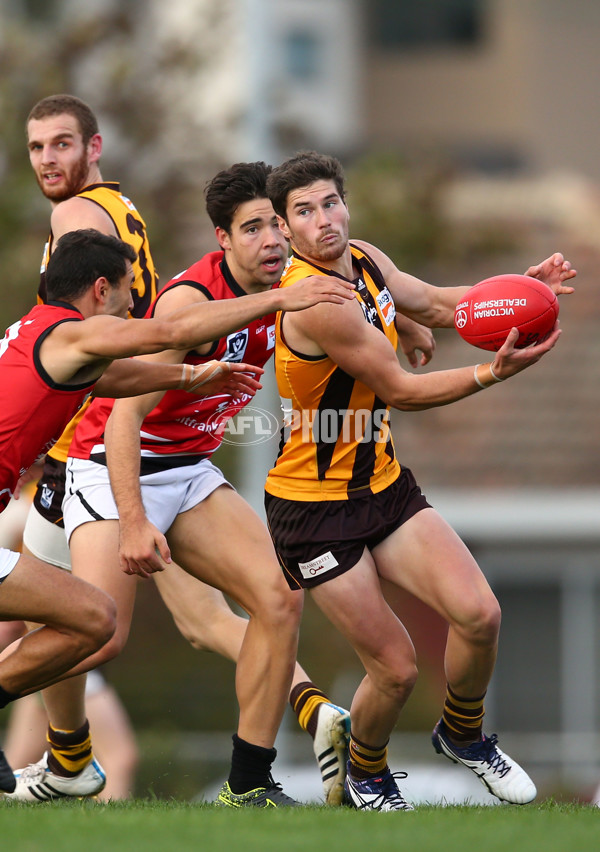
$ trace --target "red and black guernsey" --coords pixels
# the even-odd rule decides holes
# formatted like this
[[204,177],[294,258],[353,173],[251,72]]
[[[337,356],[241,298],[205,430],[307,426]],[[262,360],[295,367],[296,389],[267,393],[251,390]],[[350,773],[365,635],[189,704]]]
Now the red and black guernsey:
[[[251,397],[246,397],[236,403],[228,393],[204,397],[192,395],[181,390],[170,390],[165,393],[160,402],[145,418],[140,434],[142,459],[141,466],[142,475],[158,469],[193,463],[200,458],[209,458],[221,444],[226,423],[250,401]],[[184,362],[194,365],[203,364],[212,359],[240,362],[262,367],[274,352],[274,314],[269,314],[214,342],[208,353],[203,355],[193,350],[187,353]],[[166,293],[179,285],[193,287],[210,300],[229,300],[246,294],[231,274],[222,251],[210,253],[168,282],[158,295],[149,312],[153,317],[157,301]],[[73,457],[93,460],[105,464],[104,428],[113,405],[112,401],[95,399],[78,426],[69,453]]]
[[38,457],[46,452],[60,436],[65,426],[76,412],[95,383],[94,381],[76,385],[64,385],[55,383],[42,366],[39,354],[41,345],[51,331],[62,323],[83,320],[81,313],[73,306],[60,302],[51,302],[44,305],[37,305],[23,318],[9,327],[0,345],[0,410],[2,414],[0,421],[0,511],[6,506],[21,474],[28,469]]

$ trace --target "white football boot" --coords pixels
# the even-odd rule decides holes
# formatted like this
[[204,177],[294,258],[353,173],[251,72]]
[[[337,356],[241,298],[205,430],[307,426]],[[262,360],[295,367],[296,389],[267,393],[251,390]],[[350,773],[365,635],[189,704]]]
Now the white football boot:
[[95,795],[102,791],[106,783],[106,774],[96,759],[92,760],[83,770],[76,775],[71,777],[58,776],[49,770],[47,764],[48,753],[46,752],[40,761],[23,769],[15,771],[16,786],[14,792],[5,794],[6,798],[22,801],[35,802],[41,802],[68,797],[81,798]]
[[341,805],[343,800],[350,729],[350,716],[349,712],[338,706],[328,702],[319,704],[316,731],[313,744],[315,756],[321,773],[325,802],[329,805]]
[[481,741],[463,748],[453,744],[447,735],[444,723],[441,719],[435,727],[432,736],[432,743],[437,752],[446,756],[455,763],[460,763],[475,773],[492,794],[502,801],[513,804],[525,804],[531,802],[537,795],[536,787],[523,768],[497,747],[498,738],[495,733],[489,737],[482,735]]

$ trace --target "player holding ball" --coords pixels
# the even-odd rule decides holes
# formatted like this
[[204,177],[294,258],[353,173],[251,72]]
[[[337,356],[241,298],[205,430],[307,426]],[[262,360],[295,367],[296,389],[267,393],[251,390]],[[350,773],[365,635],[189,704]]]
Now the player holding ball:
[[[266,480],[266,509],[270,529],[289,587],[309,589],[316,603],[352,646],[366,669],[352,702],[350,753],[345,789],[348,803],[359,810],[411,810],[387,764],[387,743],[418,676],[414,647],[393,605],[393,589],[407,590],[440,614],[449,625],[444,660],[447,688],[443,711],[431,737],[436,751],[472,770],[498,799],[521,805],[534,799],[537,788],[524,770],[498,748],[496,735],[483,734],[484,698],[494,669],[500,625],[500,607],[481,570],[459,536],[427,502],[409,469],[398,461],[390,431],[390,408],[411,412],[452,403],[500,382],[531,366],[553,348],[561,334],[557,326],[536,347],[516,348],[520,331],[514,327],[488,363],[415,375],[403,369],[396,356],[396,324],[403,314],[428,327],[453,327],[456,306],[467,298],[468,287],[434,287],[399,270],[385,254],[372,245],[349,238],[349,217],[341,165],[332,157],[304,151],[274,169],[266,185],[283,233],[291,243],[293,256],[280,285],[285,288],[309,274],[330,274],[355,283],[355,299],[343,305],[317,305],[299,314],[277,315],[275,364],[279,393],[288,410],[278,457]],[[576,273],[559,253],[526,271],[559,295],[573,292],[568,282]]]

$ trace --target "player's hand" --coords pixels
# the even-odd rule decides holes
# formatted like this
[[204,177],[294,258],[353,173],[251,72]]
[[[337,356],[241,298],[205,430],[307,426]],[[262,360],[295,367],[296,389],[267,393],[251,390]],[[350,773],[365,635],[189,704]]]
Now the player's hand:
[[353,283],[332,276],[312,275],[301,280],[288,287],[281,288],[276,291],[280,299],[279,309],[285,311],[298,311],[323,302],[330,302],[336,304],[342,304],[349,300],[354,299],[355,287]]
[[120,533],[119,556],[121,569],[127,574],[148,578],[154,573],[163,571],[171,561],[170,550],[165,537],[155,526],[146,519],[142,524],[128,525],[120,521]]
[[20,476],[12,496],[16,499],[19,499],[21,492],[26,485],[31,482],[37,482],[40,478],[42,474],[44,466],[45,456],[35,461],[28,470]]
[[570,262],[565,260],[563,255],[557,252],[537,265],[530,267],[525,273],[527,276],[536,278],[548,285],[556,295],[570,294],[574,292],[574,288],[570,285],[566,285],[565,282],[575,277],[577,273],[572,267]]
[[[424,366],[431,361],[435,350],[436,343],[431,329],[415,322],[397,311],[395,321],[396,329],[399,336],[399,344],[402,351],[413,368]],[[421,353],[420,358],[417,352]]]
[[538,361],[555,346],[561,334],[558,319],[553,330],[543,342],[523,348],[514,348],[519,336],[519,330],[515,328],[511,329],[504,344],[496,353],[492,366],[494,374],[500,379],[505,379],[520,372]]
[[240,400],[245,396],[253,397],[262,386],[257,379],[265,372],[262,368],[246,364],[211,360],[204,364],[198,365],[183,364],[182,381],[180,387],[188,392],[203,396],[218,394],[230,394],[236,401]]

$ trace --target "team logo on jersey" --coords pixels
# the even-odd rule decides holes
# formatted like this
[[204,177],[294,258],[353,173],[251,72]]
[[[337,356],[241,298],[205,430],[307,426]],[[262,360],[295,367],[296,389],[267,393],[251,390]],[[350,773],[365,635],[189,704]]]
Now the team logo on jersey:
[[227,336],[226,341],[226,351],[222,360],[233,362],[239,362],[243,361],[248,342],[249,333],[247,328]]
[[394,303],[390,293],[387,287],[385,287],[376,295],[376,301],[385,323],[388,327],[394,321],[396,313]]
[[372,325],[375,325],[378,317],[377,311],[375,307],[367,305],[365,302],[360,302],[366,321]]
[[272,325],[267,328],[267,349],[273,349],[275,345],[275,325]]

